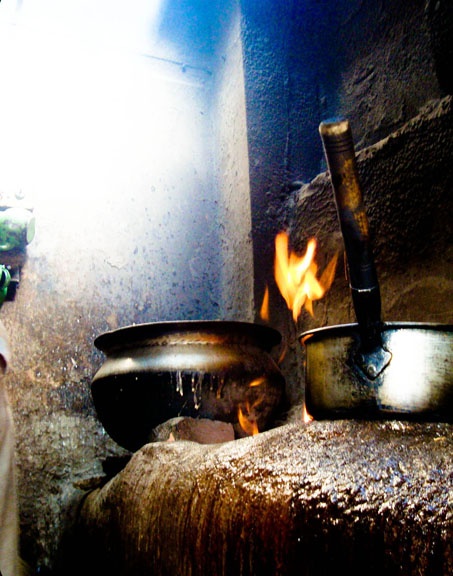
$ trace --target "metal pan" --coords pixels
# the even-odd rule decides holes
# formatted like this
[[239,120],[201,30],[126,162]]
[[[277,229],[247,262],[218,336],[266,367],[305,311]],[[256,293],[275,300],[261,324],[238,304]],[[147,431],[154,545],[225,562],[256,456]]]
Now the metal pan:
[[320,131],[333,188],[345,248],[351,292],[357,323],[317,329],[300,334],[300,340],[306,351],[306,376],[305,389],[307,410],[314,418],[353,417],[377,418],[382,417],[399,417],[437,421],[453,421],[453,326],[427,323],[382,322],[380,291],[369,238],[368,222],[357,172],[353,142],[349,122],[345,119],[334,119],[320,124]]

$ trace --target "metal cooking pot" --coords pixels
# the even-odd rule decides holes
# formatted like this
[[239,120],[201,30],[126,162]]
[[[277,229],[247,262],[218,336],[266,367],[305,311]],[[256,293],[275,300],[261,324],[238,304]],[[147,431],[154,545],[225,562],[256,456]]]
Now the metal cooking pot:
[[92,396],[98,416],[108,434],[120,445],[134,452],[150,440],[152,432],[157,425],[177,416],[203,417],[237,424],[239,408],[253,417],[259,431],[269,429],[284,408],[284,378],[271,354],[273,348],[280,344],[281,336],[279,332],[267,326],[244,322],[226,321],[178,321],[134,325],[99,335],[93,344],[106,355],[105,361],[93,377],[91,385]]
[[302,333],[299,338],[306,350],[306,409],[314,418],[351,417],[399,417],[437,421],[453,421],[453,325],[401,322],[382,322],[380,292],[369,239],[368,223],[357,172],[353,142],[349,122],[343,118],[321,123],[320,131],[330,175],[345,248],[351,292],[357,323],[317,329]]
[[381,325],[382,348],[389,361],[384,367],[381,363],[381,354],[378,349],[377,357],[362,354],[361,338],[358,324],[341,325],[318,329],[303,333],[300,338],[306,349],[306,389],[305,394],[307,410],[314,418],[400,416],[445,421],[453,421],[453,326],[423,323],[406,323],[388,322]]

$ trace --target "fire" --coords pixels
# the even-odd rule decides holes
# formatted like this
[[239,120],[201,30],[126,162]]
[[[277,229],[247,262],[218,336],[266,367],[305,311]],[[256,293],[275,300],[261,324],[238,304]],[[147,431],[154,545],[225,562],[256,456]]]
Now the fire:
[[312,421],[313,421],[313,417],[311,416],[307,410],[305,402],[304,402],[302,410],[302,420],[304,423],[308,423]]
[[264,295],[260,311],[260,316],[263,320],[268,321],[269,321],[270,317],[269,312],[269,290],[267,286],[266,286]]
[[[255,435],[259,433],[256,416],[255,409],[262,402],[264,391],[260,391],[258,397],[252,402],[246,400],[243,407],[239,406],[238,411],[238,421],[240,426],[245,433],[250,436]],[[249,383],[249,388],[255,388],[263,384],[265,381],[265,377],[259,377]]]
[[244,432],[249,436],[258,434],[259,430],[256,421],[249,403],[246,401],[245,406],[246,412],[244,412],[240,406],[238,412],[238,420],[241,427]]
[[275,239],[275,253],[274,272],[276,282],[281,294],[286,302],[288,309],[292,311],[293,318],[296,323],[304,307],[313,317],[313,301],[318,300],[323,297],[333,282],[338,258],[338,254],[334,255],[319,278],[317,277],[318,267],[314,259],[317,246],[315,238],[309,240],[305,254],[300,256],[289,249],[289,238],[287,232],[280,232]]
[[[333,256],[321,274],[318,276],[318,266],[315,260],[317,245],[316,239],[312,238],[308,241],[305,254],[299,255],[290,249],[288,232],[283,231],[277,234],[275,241],[274,275],[277,286],[289,309],[292,313],[293,321],[297,322],[304,308],[313,316],[313,302],[322,298],[330,288],[334,279],[338,258],[338,252]],[[263,396],[253,403],[245,402],[238,410],[238,421],[243,431],[248,435],[259,434],[254,408],[261,403]],[[267,285],[266,287],[260,311],[260,317],[264,320],[269,321],[269,289]],[[303,422],[307,423],[312,421],[313,417],[309,414],[304,403],[301,416]],[[258,379],[249,384],[250,388],[261,384],[264,379]],[[283,348],[280,363],[285,352]]]
[[260,378],[257,378],[248,384],[250,388],[258,386],[265,382],[265,377],[258,377]]

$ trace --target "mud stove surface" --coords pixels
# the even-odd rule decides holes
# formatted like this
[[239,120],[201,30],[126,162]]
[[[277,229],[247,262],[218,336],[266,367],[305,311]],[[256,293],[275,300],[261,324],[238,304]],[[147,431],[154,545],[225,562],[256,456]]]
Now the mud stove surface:
[[445,575],[453,572],[453,495],[452,426],[444,423],[372,422],[344,420],[290,423],[255,436],[219,444],[204,445],[186,441],[148,443],[134,454],[126,467],[105,484],[88,493],[81,508],[78,523],[77,552],[70,568],[95,574],[126,575],[310,575],[333,574],[340,570],[350,574],[416,574]]

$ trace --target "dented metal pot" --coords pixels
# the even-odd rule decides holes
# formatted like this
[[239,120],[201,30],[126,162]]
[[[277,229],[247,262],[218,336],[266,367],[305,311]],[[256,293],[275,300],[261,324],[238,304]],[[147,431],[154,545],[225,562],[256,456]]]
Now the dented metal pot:
[[93,399],[99,418],[109,435],[120,445],[133,451],[150,441],[153,429],[159,424],[177,416],[203,417],[237,424],[239,409],[256,424],[260,431],[271,427],[283,408],[284,396],[284,379],[270,352],[281,343],[281,334],[270,327],[250,323],[230,321],[178,321],[134,325],[102,334],[94,342],[96,347],[106,355],[105,361],[93,377],[91,387]]
[[363,352],[361,336],[358,324],[341,325],[317,329],[302,334],[300,338],[306,350],[306,386],[305,397],[307,410],[314,418],[327,418],[362,417],[370,418],[397,417],[449,422],[453,421],[453,326],[439,324],[390,322],[381,324],[381,347],[367,353]]
[[320,131],[332,183],[345,249],[350,287],[357,323],[317,329],[301,334],[300,339],[306,350],[306,404],[308,412],[315,418],[350,417],[402,417],[428,420],[453,421],[453,325],[400,322],[382,322],[380,292],[369,239],[368,223],[357,173],[354,148],[349,123],[343,118],[321,123]]

